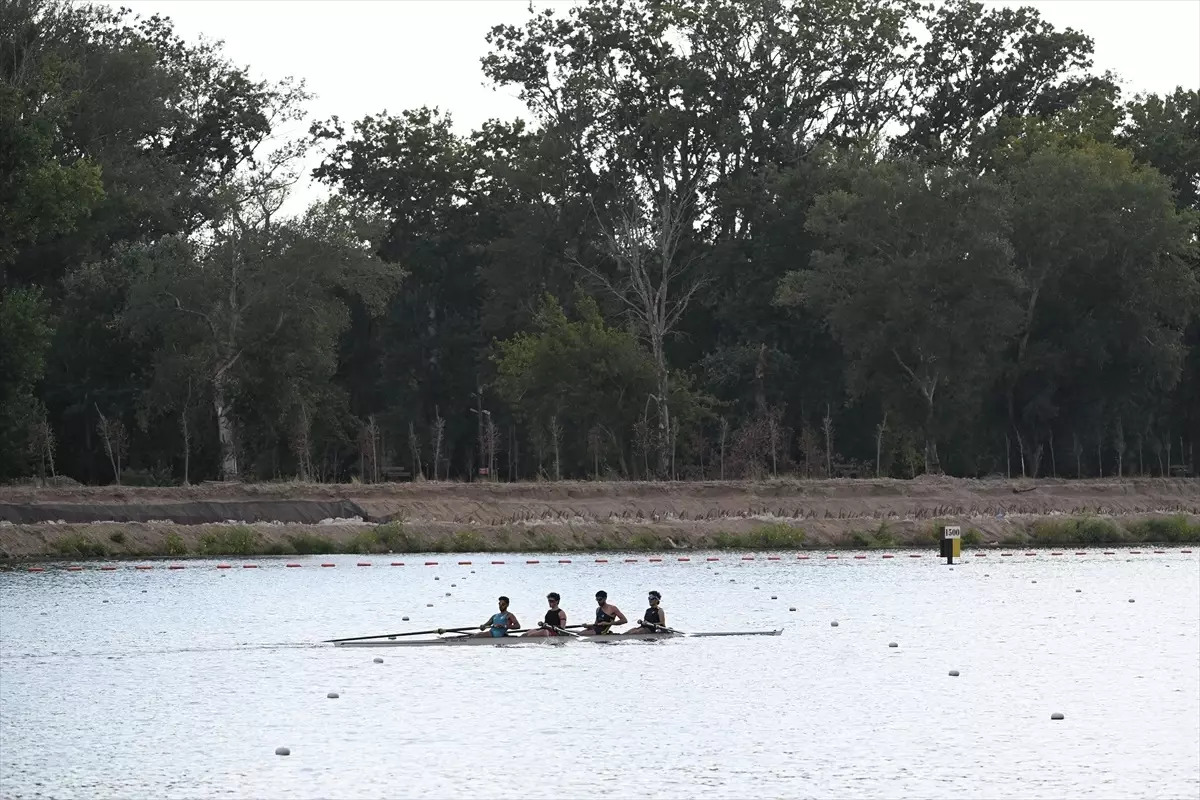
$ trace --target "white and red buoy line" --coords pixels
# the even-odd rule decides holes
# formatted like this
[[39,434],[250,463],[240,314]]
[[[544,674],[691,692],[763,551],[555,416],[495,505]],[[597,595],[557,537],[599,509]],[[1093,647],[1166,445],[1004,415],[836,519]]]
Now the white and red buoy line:
[[[236,568],[234,564],[223,562],[212,565],[155,562],[130,564],[101,564],[29,565],[23,571],[31,573],[58,572],[84,572],[89,571],[110,572],[123,570],[148,571],[159,569],[178,571],[189,569],[209,569],[228,570]],[[1128,555],[1165,555],[1169,551],[1165,549],[1139,550],[1121,551],[1114,550],[1076,551],[1022,551],[1021,555],[1034,557],[1045,555],[1051,557],[1101,555],[1105,556]],[[703,558],[704,563],[720,562],[724,559],[737,562],[764,560],[774,562],[811,560],[813,554],[801,553],[792,558],[779,555],[707,556]],[[669,558],[654,556],[645,558],[632,557],[619,559],[618,563],[642,563],[663,564],[671,562],[690,563],[694,558],[687,556]],[[543,563],[571,564],[585,562],[579,559],[561,558],[556,560],[528,559],[518,561],[492,560],[486,563],[497,566],[509,564],[539,565]],[[286,568],[299,568],[310,566],[333,568],[340,566],[337,562],[304,563],[289,561],[281,565]],[[424,566],[431,567],[443,565],[474,566],[474,561],[462,560],[445,562],[430,560],[419,562]],[[239,564],[241,569],[258,569],[271,565],[260,562]],[[909,558],[931,557],[936,562],[941,560],[933,553],[906,553]],[[392,561],[378,562],[381,566],[402,567],[414,562]],[[869,554],[853,553],[848,557],[855,561],[870,560]],[[353,567],[374,567],[377,561],[355,561]],[[824,561],[843,559],[841,554],[826,553]],[[609,564],[611,559],[600,557],[591,559],[594,564]],[[1192,555],[1195,551],[1189,547],[1174,551],[1182,555]],[[895,559],[895,553],[881,553],[879,559]],[[1014,551],[997,553],[1002,557],[1012,557],[1018,554]],[[987,552],[972,552],[973,557],[986,557],[992,554]],[[22,571],[19,566],[0,568],[6,571]]]

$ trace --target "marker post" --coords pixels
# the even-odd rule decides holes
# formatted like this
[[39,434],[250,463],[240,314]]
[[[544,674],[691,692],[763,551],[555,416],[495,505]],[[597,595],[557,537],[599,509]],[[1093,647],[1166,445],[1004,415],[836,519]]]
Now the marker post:
[[939,525],[940,539],[940,555],[947,559],[947,564],[953,565],[955,557],[960,557],[961,553],[961,527],[957,526]]

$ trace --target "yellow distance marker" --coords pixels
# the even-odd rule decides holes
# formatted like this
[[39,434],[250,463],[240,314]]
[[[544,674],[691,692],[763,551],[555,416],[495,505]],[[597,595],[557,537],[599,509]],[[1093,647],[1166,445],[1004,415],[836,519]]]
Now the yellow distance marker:
[[954,558],[961,556],[961,526],[955,526],[939,525],[940,541],[940,555],[946,558],[948,564],[954,564]]

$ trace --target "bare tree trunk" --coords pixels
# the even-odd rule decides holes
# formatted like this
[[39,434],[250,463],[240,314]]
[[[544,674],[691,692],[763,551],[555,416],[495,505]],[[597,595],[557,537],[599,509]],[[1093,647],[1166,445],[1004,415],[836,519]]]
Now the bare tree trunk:
[[887,418],[888,412],[885,410],[882,421],[876,427],[876,463],[875,478],[881,477],[881,457],[883,436],[887,429]]
[[[445,419],[441,417],[439,408],[435,405],[435,422],[433,428],[434,456],[433,467],[433,477],[435,481],[439,479],[439,470],[442,459],[442,448],[444,439],[445,423]],[[448,463],[446,479],[448,479]]]
[[1057,479],[1056,452],[1055,452],[1053,431],[1051,431],[1048,438],[1048,442],[1051,456],[1052,470],[1052,477]]
[[672,481],[678,480],[678,476],[676,468],[677,458],[677,451],[679,427],[678,419],[672,419],[671,438],[671,458],[670,473]]
[[833,478],[832,467],[833,435],[833,421],[831,415],[830,405],[827,402],[827,411],[823,421],[823,430],[825,437],[826,463],[826,478]]
[[183,440],[184,452],[184,466],[183,485],[187,487],[190,483],[190,462],[191,436],[188,418],[188,412],[186,406],[180,414],[181,431]]
[[1115,426],[1114,437],[1114,444],[1117,455],[1118,477],[1123,479],[1123,458],[1126,444],[1123,423],[1122,419],[1118,419]]
[[768,434],[771,458],[772,478],[777,477],[777,460],[776,455],[778,447],[778,424],[776,415],[774,409],[766,410],[768,426]]
[[121,482],[121,473],[115,457],[116,448],[114,446],[112,425],[100,409],[98,403],[94,403],[99,419],[97,430],[102,439],[105,451],[110,461],[110,466],[114,474],[114,480],[118,486]]
[[1172,439],[1169,429],[1165,439],[1166,447],[1167,475],[1168,477],[1172,475]]
[[421,462],[420,451],[420,444],[415,429],[414,424],[410,421],[408,425],[408,442],[410,450],[411,466],[412,477],[416,479],[418,475],[423,475],[423,466]]
[[1082,478],[1082,472],[1081,459],[1083,451],[1083,447],[1077,432],[1073,432],[1073,451],[1076,461],[1077,467],[1076,474],[1076,478]]
[[592,276],[625,305],[640,327],[655,364],[658,413],[657,476],[669,475],[672,470],[672,422],[670,410],[670,375],[665,353],[665,341],[675,329],[692,298],[704,281],[691,270],[692,258],[681,255],[681,247],[690,230],[696,182],[692,179],[656,196],[637,186],[628,187],[622,205],[607,224],[596,211],[607,255],[616,262],[618,279],[614,281],[605,272],[575,260],[576,265]]
[[720,472],[719,474],[721,482],[725,480],[725,460],[726,444],[729,428],[729,422],[727,418],[723,416],[720,419],[720,438],[719,442],[720,460]]
[[1025,455],[1025,448],[1023,439],[1019,427],[1014,426],[1014,432],[1017,438],[1022,479],[1027,477]]
[[508,434],[509,441],[508,456],[508,479],[510,483],[518,480],[516,471],[517,461],[517,445],[515,433],[515,426],[510,423]]
[[216,418],[221,455],[221,478],[226,481],[235,481],[239,479],[239,469],[235,439],[234,424],[227,401],[228,382],[225,376],[226,370],[222,366],[213,378],[213,405]]
[[561,478],[560,445],[562,429],[557,420],[557,414],[551,416],[549,431],[551,437],[553,449],[554,471],[555,480],[560,482]]
[[1009,435],[1006,430],[1005,436],[1006,468],[1006,476],[1010,481],[1012,477],[1011,462],[1011,444]]
[[495,453],[498,435],[496,427],[489,412],[487,416],[486,435],[487,439],[488,463],[488,477],[490,481],[496,481],[496,460]]
[[[477,405],[476,411],[477,417],[478,464],[481,468],[485,458],[484,429],[484,425],[482,401],[482,389],[477,379],[477,387],[476,391]],[[471,479],[473,480],[477,478],[478,474]]]

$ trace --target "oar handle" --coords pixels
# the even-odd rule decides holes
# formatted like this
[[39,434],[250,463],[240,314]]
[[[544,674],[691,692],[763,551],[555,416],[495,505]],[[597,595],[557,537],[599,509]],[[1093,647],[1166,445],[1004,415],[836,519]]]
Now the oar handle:
[[639,619],[637,624],[640,626],[652,628],[656,632],[665,632],[675,634],[682,634],[682,632],[654,623],[646,622]]

